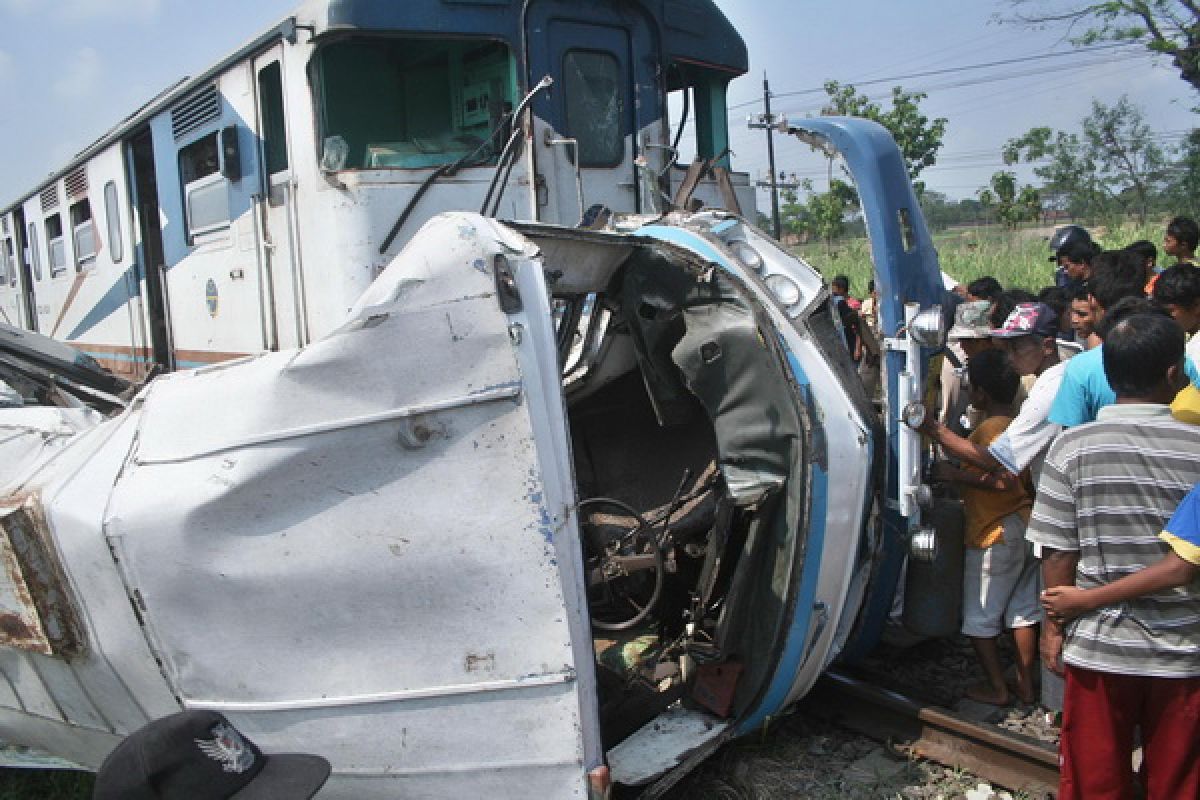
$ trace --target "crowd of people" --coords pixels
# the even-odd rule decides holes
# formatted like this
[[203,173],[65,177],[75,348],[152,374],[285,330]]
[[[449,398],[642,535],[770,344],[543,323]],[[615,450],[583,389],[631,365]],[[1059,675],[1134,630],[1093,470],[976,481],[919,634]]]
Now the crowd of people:
[[[1057,279],[1035,293],[984,277],[960,288],[940,383],[940,402],[919,425],[938,455],[933,478],[957,487],[966,512],[962,631],[971,642],[984,678],[968,692],[972,700],[1000,705],[1035,702],[1038,660],[1066,680],[1061,728],[1061,799],[1134,797],[1131,755],[1139,735],[1142,751],[1140,782],[1148,798],[1200,797],[1200,392],[1200,271],[1195,260],[1200,231],[1193,220],[1177,216],[1164,230],[1165,267],[1153,242],[1141,241],[1120,249],[1100,249],[1085,229],[1069,225],[1051,240]],[[841,300],[843,319],[858,335],[848,340],[870,391],[878,378],[877,357],[872,370],[867,313]],[[1015,651],[1015,683],[1007,682],[997,642],[1010,631]]]

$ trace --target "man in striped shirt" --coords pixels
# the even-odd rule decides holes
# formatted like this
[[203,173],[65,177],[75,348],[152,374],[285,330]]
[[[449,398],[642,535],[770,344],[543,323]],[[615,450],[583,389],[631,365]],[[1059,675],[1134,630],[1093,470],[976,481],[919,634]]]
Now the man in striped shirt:
[[[1122,320],[1108,332],[1102,359],[1107,377],[1117,396],[1116,403],[1100,410],[1097,420],[1065,431],[1050,448],[1042,470],[1027,538],[1044,547],[1042,573],[1046,588],[1076,584],[1085,589],[1104,585],[1160,561],[1171,549],[1158,535],[1184,496],[1200,479],[1200,428],[1172,419],[1168,405],[1184,381],[1184,335],[1179,326],[1164,313],[1141,313]],[[1143,596],[1081,615],[1065,627],[1049,619],[1042,625],[1042,659],[1053,670],[1067,675],[1061,745],[1060,800],[1132,797],[1131,753],[1135,728],[1142,729],[1144,783],[1149,800],[1200,796],[1200,588],[1192,584]]]

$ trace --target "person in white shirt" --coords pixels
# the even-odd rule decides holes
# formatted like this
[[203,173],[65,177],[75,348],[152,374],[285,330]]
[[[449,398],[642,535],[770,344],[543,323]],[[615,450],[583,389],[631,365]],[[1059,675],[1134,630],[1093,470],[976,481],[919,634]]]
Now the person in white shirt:
[[1044,303],[1021,303],[1009,316],[1002,327],[991,332],[994,343],[1008,352],[1018,373],[1038,376],[1017,416],[1002,435],[985,448],[955,434],[928,411],[918,429],[943,448],[946,454],[991,473],[1007,473],[1017,477],[1028,466],[1036,481],[1046,451],[1062,428],[1046,418],[1060,384],[1066,363],[1060,361],[1056,342],[1057,318],[1053,310]]

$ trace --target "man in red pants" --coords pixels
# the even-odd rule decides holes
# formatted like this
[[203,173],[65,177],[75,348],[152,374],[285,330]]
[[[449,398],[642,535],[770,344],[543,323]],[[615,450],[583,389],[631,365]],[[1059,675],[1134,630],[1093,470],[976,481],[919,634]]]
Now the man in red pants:
[[[1047,591],[1060,585],[1096,589],[1160,562],[1172,549],[1159,535],[1182,499],[1200,479],[1200,427],[1173,420],[1168,405],[1184,382],[1184,333],[1166,314],[1140,313],[1120,321],[1108,332],[1103,359],[1106,377],[1117,396],[1116,403],[1101,410],[1095,422],[1066,430],[1050,448],[1040,477],[1027,538],[1044,546],[1042,572]],[[1059,800],[1124,800],[1133,796],[1131,757],[1135,729],[1140,729],[1143,749],[1142,780],[1148,800],[1200,798],[1200,593],[1192,580],[1187,585],[1165,588],[1084,613],[1069,623],[1046,619],[1041,634],[1042,658],[1050,669],[1066,675]]]

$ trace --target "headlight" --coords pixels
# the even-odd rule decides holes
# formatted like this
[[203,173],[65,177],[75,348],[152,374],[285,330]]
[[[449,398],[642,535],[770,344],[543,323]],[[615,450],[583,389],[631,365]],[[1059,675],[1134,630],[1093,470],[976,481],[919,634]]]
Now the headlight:
[[765,284],[780,304],[786,308],[793,306],[801,300],[801,291],[798,285],[790,278],[781,274],[771,274],[765,280]]
[[901,413],[901,418],[905,425],[914,430],[919,429],[925,418],[926,414],[926,410],[923,404],[918,402],[911,402],[905,406]]
[[937,533],[934,528],[926,526],[917,529],[912,535],[910,541],[910,558],[916,561],[924,563],[931,563],[936,560],[938,553],[938,542]]
[[940,306],[934,306],[918,313],[909,326],[908,331],[913,340],[922,346],[932,349],[939,349],[945,345],[946,333],[942,311]]
[[763,259],[759,252],[745,241],[735,241],[730,246],[735,256],[742,265],[758,273],[762,272],[764,264]]

